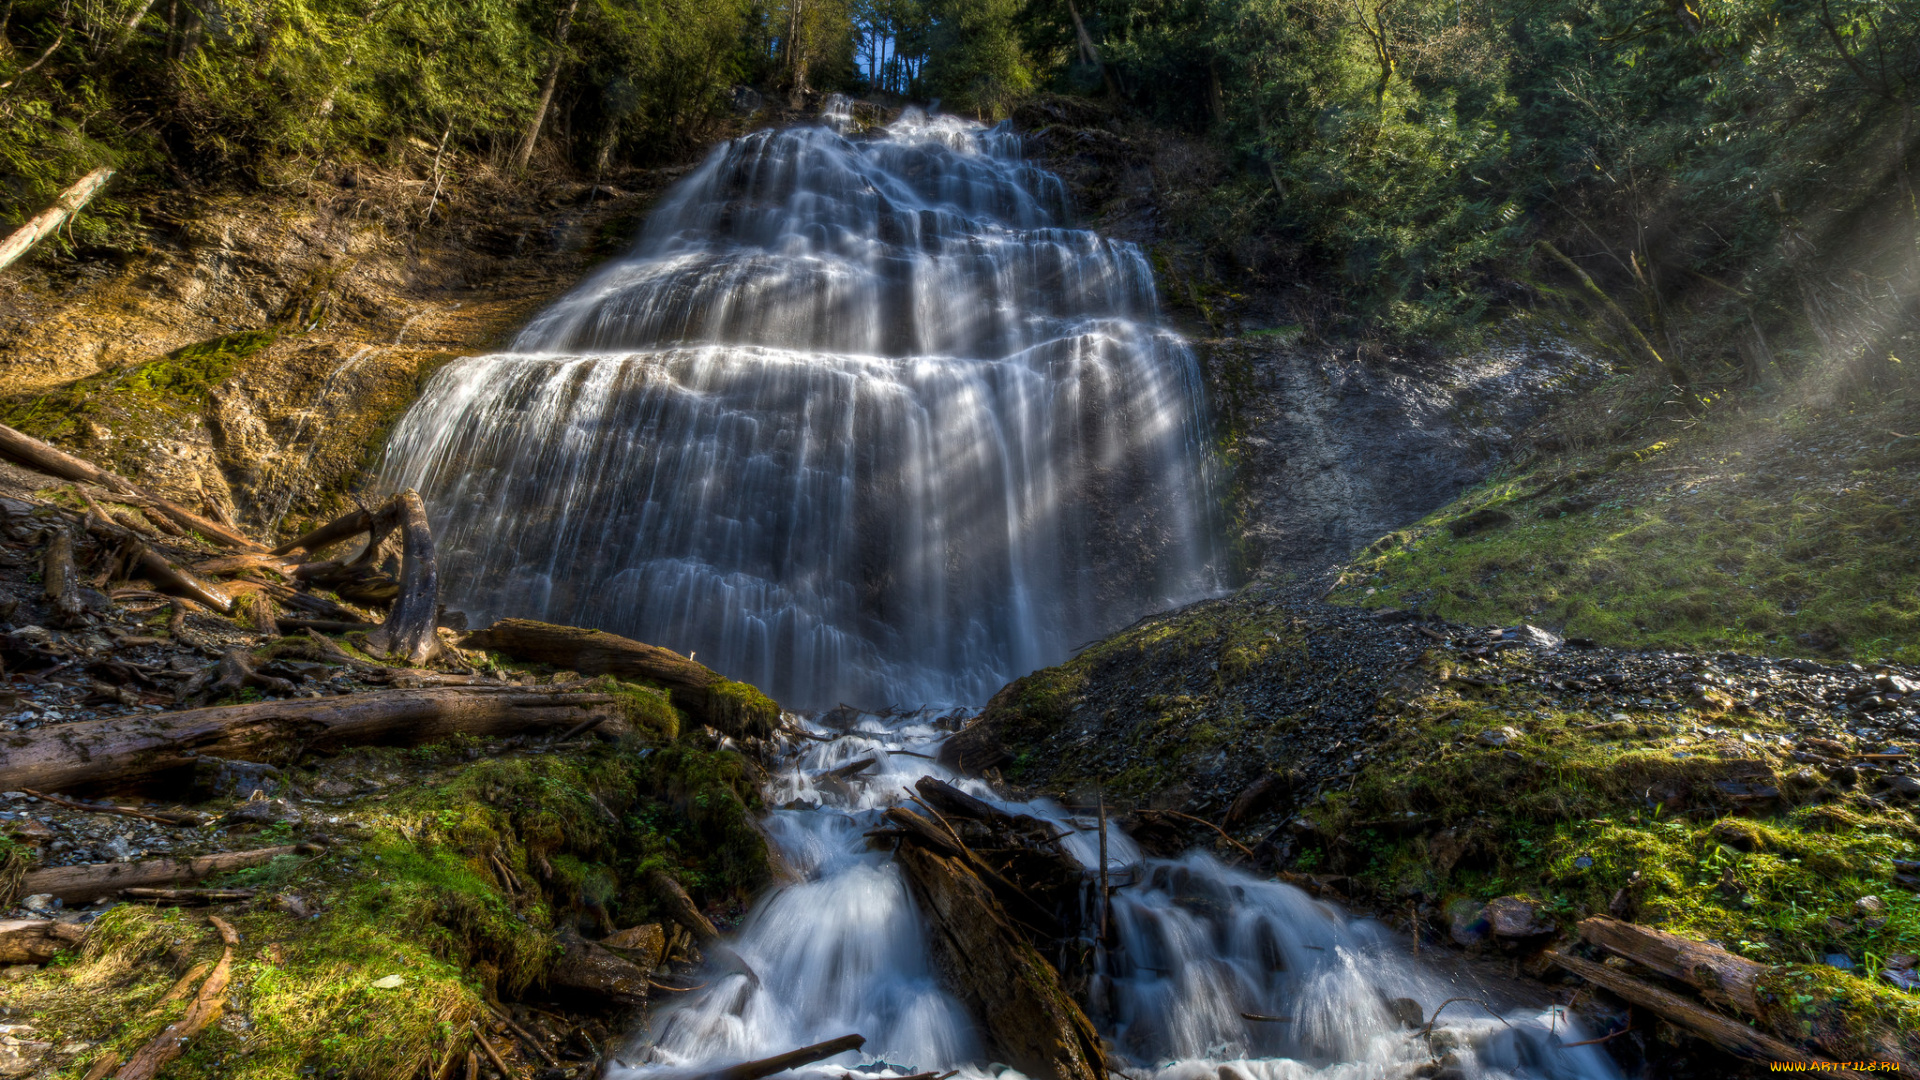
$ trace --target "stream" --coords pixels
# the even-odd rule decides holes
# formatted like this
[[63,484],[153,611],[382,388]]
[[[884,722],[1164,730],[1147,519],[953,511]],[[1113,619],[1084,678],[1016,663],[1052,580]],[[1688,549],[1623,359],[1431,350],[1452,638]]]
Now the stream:
[[[805,1068],[810,1076],[902,1077],[926,1070],[1019,1080],[934,968],[924,923],[898,865],[865,834],[926,775],[1056,827],[1096,903],[1104,831],[1113,931],[1079,941],[1092,966],[1084,1005],[1109,1047],[1110,1067],[1131,1080],[1616,1077],[1615,1068],[1563,1009],[1482,1005],[1488,995],[1422,964],[1385,928],[1196,852],[1176,860],[1146,858],[1122,833],[1053,803],[1009,804],[983,781],[951,775],[931,758],[958,720],[1006,683],[1144,616],[1224,589],[1201,370],[1185,341],[1160,324],[1152,271],[1139,247],[1070,227],[1062,182],[1022,160],[1014,132],[908,109],[889,128],[860,133],[840,102],[817,124],[756,132],[720,147],[662,201],[630,255],[606,265],[532,321],[506,353],[461,359],[439,371],[393,435],[380,482],[424,495],[440,546],[443,595],[480,623],[507,615],[599,627],[683,652],[798,709],[770,790],[765,828],[788,873],[726,944],[709,947],[706,985],[660,1008],[616,1059],[615,1078],[687,1076],[855,1032],[865,1049]],[[826,773],[869,754],[878,764],[849,780]]]
[[[1558,1005],[1485,1012],[1486,990],[1422,965],[1399,938],[1375,922],[1355,919],[1291,886],[1254,877],[1198,851],[1176,860],[1146,858],[1117,827],[1107,829],[1107,867],[1113,892],[1111,948],[1085,935],[1095,959],[1088,1014],[1110,1046],[1112,1071],[1135,1080],[1391,1080],[1395,1078],[1612,1078],[1620,1075],[1599,1046],[1570,1046],[1593,1037]],[[981,780],[957,776],[926,758],[949,732],[952,716],[924,711],[900,716],[860,715],[848,733],[805,721],[770,786],[766,828],[793,880],[761,899],[727,947],[709,950],[710,975],[702,992],[660,1008],[610,1076],[627,1080],[695,1075],[853,1032],[867,1037],[864,1049],[801,1071],[820,1077],[890,1077],[957,1069],[964,1080],[1020,1080],[1021,1074],[994,1062],[965,1006],[943,988],[925,945],[926,929],[899,866],[866,838],[885,807],[905,802],[915,781],[929,774],[1010,811],[1036,817],[1067,833],[1064,845],[1085,870],[1087,904],[1096,902],[1100,845],[1098,821],[1048,801],[1009,803]],[[878,764],[850,781],[829,776],[829,771],[871,755]],[[1414,1030],[1450,999],[1457,999],[1426,1036]],[[1248,1021],[1246,1013],[1284,1021]]]

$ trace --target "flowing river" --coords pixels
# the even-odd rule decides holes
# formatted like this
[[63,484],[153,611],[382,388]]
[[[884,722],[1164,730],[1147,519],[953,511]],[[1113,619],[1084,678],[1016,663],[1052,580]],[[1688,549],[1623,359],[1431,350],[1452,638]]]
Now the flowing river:
[[[420,489],[434,515],[446,597],[479,620],[515,615],[600,627],[675,648],[794,707],[979,704],[1003,684],[1141,616],[1221,589],[1200,372],[1184,341],[1159,325],[1152,274],[1139,248],[1067,226],[1060,180],[1023,162],[1013,133],[911,110],[886,130],[857,135],[841,108],[817,125],[758,132],[724,145],[662,201],[636,247],[534,319],[507,353],[460,360],[439,372],[393,436],[382,483]],[[1423,1033],[1416,1028],[1449,998],[1486,998],[1422,966],[1383,928],[1197,853],[1176,861],[1148,859],[1113,829],[1105,869],[1117,881],[1108,940],[1082,942],[1094,960],[1087,1004],[1117,1071],[1134,1080],[1440,1077],[1610,1078],[1618,1073],[1563,1011],[1453,1004]],[[896,1077],[929,1070],[1019,1080],[932,967],[923,924],[899,868],[864,835],[927,774],[997,802],[984,782],[953,776],[930,760],[952,714],[883,710],[839,731],[797,718],[764,822],[792,878],[761,901],[728,946],[711,949],[708,985],[660,1010],[620,1055],[613,1077],[686,1076],[852,1032],[866,1036],[865,1050],[807,1068],[814,1076]],[[1012,806],[1061,828],[1094,896],[1101,851],[1092,824],[1057,805]],[[826,771],[872,753],[879,765],[852,780],[826,779]]]

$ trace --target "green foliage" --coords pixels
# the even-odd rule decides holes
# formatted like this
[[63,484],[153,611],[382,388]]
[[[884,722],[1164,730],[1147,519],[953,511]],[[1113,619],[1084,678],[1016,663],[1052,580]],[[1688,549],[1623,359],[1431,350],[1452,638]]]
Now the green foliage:
[[1558,271],[1532,262],[1531,242],[1544,236],[1574,255],[1660,347],[1696,371],[1760,354],[1790,365],[1815,352],[1877,362],[1907,347],[1912,246],[1920,211],[1911,177],[1920,76],[1920,4],[1912,0],[1732,0],[1703,7],[1628,0],[1382,0],[1106,0],[1077,6],[1105,69],[1081,53],[1066,0],[1031,0],[1021,25],[1036,82],[1064,92],[1113,92],[1132,111],[1212,137],[1240,166],[1181,227],[1205,242],[1214,261],[1281,285],[1305,278],[1342,302],[1332,318],[1302,300],[1290,319],[1311,328],[1423,339],[1467,328],[1520,284],[1552,298]]
[[929,8],[932,19],[930,54],[920,84],[921,92],[941,98],[951,110],[998,118],[1010,112],[1014,101],[1032,90],[1034,77],[1015,24],[1022,6],[1020,0],[938,0]]

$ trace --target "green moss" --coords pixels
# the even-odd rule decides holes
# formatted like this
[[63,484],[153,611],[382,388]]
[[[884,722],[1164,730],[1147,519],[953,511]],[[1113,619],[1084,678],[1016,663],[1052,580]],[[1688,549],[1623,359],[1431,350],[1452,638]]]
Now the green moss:
[[779,726],[780,707],[753,685],[719,678],[708,686],[708,708],[721,729],[742,737],[770,737]]
[[[270,346],[277,339],[273,331],[243,331],[184,347],[159,358],[131,367],[96,373],[52,392],[13,401],[4,411],[6,423],[38,438],[82,448],[96,455],[130,452],[140,443],[175,437],[180,425],[197,422],[213,388],[229,377],[242,361]],[[116,459],[102,462],[122,471],[131,471],[131,460]]]
[[[1613,912],[1773,964],[1815,963],[1840,950],[1859,960],[1920,951],[1920,898],[1892,884],[1893,860],[1920,857],[1920,828],[1907,813],[1815,779],[1795,780],[1792,763],[1769,747],[1792,726],[1766,716],[1720,717],[1714,724],[1732,733],[1713,741],[1680,732],[1654,713],[1615,723],[1610,715],[1557,709],[1547,697],[1522,691],[1441,689],[1411,700],[1393,720],[1394,736],[1359,771],[1350,790],[1327,795],[1305,812],[1315,829],[1308,864],[1350,874],[1382,896],[1427,896],[1441,908],[1516,893],[1538,898],[1567,926],[1589,914]],[[1813,968],[1829,1004],[1838,995],[1853,1005],[1818,1009],[1809,1030],[1831,1054],[1866,1058],[1880,1026],[1920,1031],[1920,999],[1820,965]],[[1783,799],[1763,817],[1731,818],[1712,812],[1714,783],[1731,780],[1778,786]],[[1497,748],[1474,737],[1491,728],[1511,728],[1520,736]],[[1885,909],[1870,917],[1855,904],[1864,896],[1879,896]]]
[[679,737],[682,724],[682,715],[671,703],[668,693],[658,688],[623,682],[610,676],[604,676],[594,681],[593,689],[614,696],[624,719],[638,736],[650,743],[668,743]]
[[[540,981],[557,955],[556,929],[574,923],[593,934],[658,918],[640,882],[648,869],[670,869],[701,901],[741,901],[770,878],[765,849],[750,820],[751,778],[742,758],[681,743],[662,751],[634,739],[537,754],[468,759],[483,744],[471,739],[424,748],[359,750],[331,762],[329,772],[413,770],[416,782],[336,811],[353,837],[316,856],[290,857],[230,876],[220,882],[298,898],[308,917],[267,901],[232,916],[244,943],[236,953],[227,1012],[245,1023],[215,1025],[195,1040],[169,1075],[274,1080],[316,1069],[336,1077],[405,1080],[440,1065],[488,998],[521,996]],[[130,1053],[183,1010],[183,1001],[151,1014],[145,1010],[195,962],[219,956],[218,940],[199,913],[121,905],[102,917],[77,962],[51,968],[15,988],[12,1001],[38,1028]],[[396,990],[373,985],[392,974],[404,980]]]
[[[1911,462],[1874,446],[1860,453],[1839,476],[1770,479],[1774,471],[1807,467],[1784,454],[1764,463],[1752,461],[1739,444],[1752,436],[1752,423],[1736,421],[1665,449],[1654,466],[1644,464],[1667,442],[1605,459],[1615,467],[1603,474],[1589,461],[1560,459],[1489,480],[1404,532],[1404,541],[1371,547],[1348,565],[1333,601],[1370,607],[1409,606],[1453,620],[1482,625],[1531,621],[1618,646],[1849,656],[1865,660],[1920,663],[1920,507],[1914,501]],[[1454,537],[1445,524],[1488,511],[1510,515],[1512,524]]]

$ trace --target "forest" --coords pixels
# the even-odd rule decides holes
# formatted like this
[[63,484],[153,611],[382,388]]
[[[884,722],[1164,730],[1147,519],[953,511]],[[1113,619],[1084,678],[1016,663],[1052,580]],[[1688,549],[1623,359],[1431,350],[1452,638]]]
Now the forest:
[[[412,147],[510,173],[541,162],[597,175],[620,163],[672,160],[706,144],[749,87],[792,105],[832,90],[930,103],[975,117],[1003,117],[1036,94],[1094,99],[1131,121],[1199,137],[1229,163],[1229,179],[1181,202],[1179,229],[1206,245],[1210,274],[1314,285],[1297,321],[1360,340],[1438,341],[1473,332],[1515,305],[1581,293],[1550,252],[1576,258],[1685,382],[1689,367],[1750,374],[1804,362],[1810,350],[1847,352],[1869,383],[1895,378],[1911,322],[1916,86],[1920,84],[1920,6],[1906,0],[1550,0],[733,0],[478,0],[453,6],[415,0],[14,0],[0,19],[0,215],[20,222],[88,169],[110,163],[135,186],[183,182],[285,185],[329,162],[396,155]],[[105,197],[71,226],[60,245],[135,244],[125,200]]]

